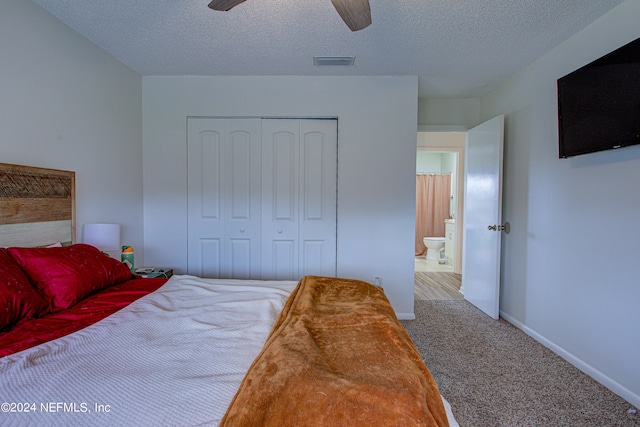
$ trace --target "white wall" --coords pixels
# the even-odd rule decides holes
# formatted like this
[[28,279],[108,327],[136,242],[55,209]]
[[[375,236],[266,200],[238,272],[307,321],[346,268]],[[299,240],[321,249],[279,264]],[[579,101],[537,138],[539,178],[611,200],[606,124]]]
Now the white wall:
[[435,152],[421,151],[417,151],[416,173],[421,174],[438,174],[442,173],[443,161],[443,153]]
[[102,51],[30,1],[20,0],[2,0],[0,4],[0,162],[76,171],[76,187],[77,241],[82,239],[82,224],[89,222],[113,222],[122,224],[122,241],[136,248],[136,255],[142,258],[142,192],[141,77]]
[[524,329],[635,405],[640,407],[640,339],[638,333],[640,322],[640,271],[638,267],[640,252],[640,146],[582,156],[566,160],[558,160],[556,85],[557,79],[640,36],[640,1],[631,0],[622,4],[573,37],[544,56],[497,90],[482,99],[481,116],[485,119],[505,113],[505,162],[503,220],[511,222],[511,234],[503,237],[501,314]]
[[376,276],[382,277],[385,291],[399,316],[413,318],[413,248],[415,221],[415,169],[416,161],[417,77],[155,77],[143,77],[144,193],[146,260],[148,264],[172,266],[179,272],[186,272],[187,259],[186,138],[186,116],[239,116],[338,117],[338,275],[370,281]]
[[456,170],[456,155],[457,154],[448,152],[449,153],[442,153],[442,173],[450,173],[455,174]]
[[479,118],[480,98],[420,98],[418,105],[418,124],[420,130],[438,131],[463,130],[469,129],[480,123]]

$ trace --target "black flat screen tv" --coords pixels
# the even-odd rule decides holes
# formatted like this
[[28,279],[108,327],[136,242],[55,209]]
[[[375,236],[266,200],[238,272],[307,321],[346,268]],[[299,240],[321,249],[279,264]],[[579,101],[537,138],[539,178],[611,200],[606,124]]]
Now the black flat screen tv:
[[640,144],[640,38],[639,38],[567,75],[557,80],[558,121],[559,125],[559,157],[563,158]]

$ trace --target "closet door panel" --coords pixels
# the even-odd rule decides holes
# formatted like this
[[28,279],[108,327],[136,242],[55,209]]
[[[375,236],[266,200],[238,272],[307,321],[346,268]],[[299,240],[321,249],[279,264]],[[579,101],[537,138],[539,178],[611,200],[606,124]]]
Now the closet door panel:
[[252,243],[251,239],[233,238],[228,239],[228,265],[231,270],[225,277],[229,277],[239,279],[243,278],[246,279],[257,278],[252,273]]
[[227,191],[230,197],[230,201],[228,215],[228,219],[243,221],[250,220],[252,212],[251,195],[251,177],[252,173],[251,150],[252,135],[248,132],[244,131],[233,131],[228,136],[228,151],[227,156],[229,168],[230,167]]
[[323,151],[324,135],[313,132],[304,136],[303,142],[302,153],[303,157],[302,162],[303,166],[302,170],[304,187],[301,195],[303,204],[302,205],[303,218],[306,220],[322,220],[325,213],[323,208],[325,192],[323,190],[323,185],[325,184],[323,167],[325,167],[323,155]]
[[262,186],[262,248],[263,254],[262,277],[268,279],[297,279],[299,274],[298,261],[298,221],[299,167],[298,162],[299,154],[299,120],[264,119],[262,123],[262,147],[263,151]]
[[224,121],[213,119],[194,119],[188,118],[188,127],[187,158],[188,162],[188,222],[187,226],[188,242],[188,274],[210,277],[218,277],[220,267],[223,262],[222,257],[221,244],[224,231],[224,221],[222,213],[222,174],[221,161],[222,143],[224,136]]
[[220,134],[208,131],[200,134],[200,153],[199,164],[201,172],[200,195],[202,201],[201,208],[201,218],[217,221],[221,220],[220,199],[220,187],[221,183],[220,168]]
[[298,137],[290,132],[277,132],[272,135],[272,147],[266,148],[271,150],[272,174],[273,178],[272,191],[270,197],[272,203],[273,217],[274,221],[295,221],[296,211],[296,194],[297,168],[297,158],[296,160]]
[[326,275],[326,264],[332,264],[331,260],[324,259],[329,251],[325,248],[326,242],[323,240],[305,240],[301,242],[302,252],[303,252],[302,257],[301,276],[310,275]]
[[200,277],[220,277],[221,272],[220,272],[222,261],[222,253],[221,249],[222,243],[222,239],[216,238],[199,238],[200,247],[198,253],[195,255],[200,257],[197,264],[201,266],[201,267],[197,273],[189,273],[198,275]]
[[230,119],[188,118],[187,154],[188,162],[188,273],[204,277],[247,278],[260,278],[260,201],[255,195],[260,193],[261,184],[260,119]]
[[295,280],[299,279],[297,266],[295,262],[297,258],[296,253],[297,242],[293,240],[272,240],[272,246],[269,255],[264,255],[271,257],[270,263],[273,267],[272,279],[276,280]]
[[301,148],[300,157],[301,181],[300,204],[301,216],[299,224],[300,255],[301,275],[313,275],[336,276],[336,258],[337,160],[337,122],[333,120],[300,120]]
[[261,193],[261,136],[259,119],[226,119],[222,169],[224,190],[224,232],[222,277],[244,279],[260,279],[261,251],[260,243],[261,235],[261,207],[260,198],[256,196]]

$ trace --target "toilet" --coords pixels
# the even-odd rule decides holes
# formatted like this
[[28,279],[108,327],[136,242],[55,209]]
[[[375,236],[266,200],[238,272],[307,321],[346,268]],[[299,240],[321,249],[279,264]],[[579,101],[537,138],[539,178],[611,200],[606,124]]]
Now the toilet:
[[437,261],[441,259],[440,252],[444,247],[445,241],[445,237],[425,237],[423,240],[424,244],[427,248],[427,252],[426,257],[427,260],[435,260]]

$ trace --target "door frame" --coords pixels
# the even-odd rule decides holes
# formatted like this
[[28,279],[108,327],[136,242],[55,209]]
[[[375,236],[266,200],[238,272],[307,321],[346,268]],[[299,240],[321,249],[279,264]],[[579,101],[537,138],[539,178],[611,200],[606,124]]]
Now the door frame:
[[462,274],[463,238],[462,240],[464,218],[464,142],[466,139],[467,128],[462,128],[452,127],[445,130],[434,130],[427,126],[422,127],[418,126],[418,133],[447,133],[452,132],[465,134],[462,140],[462,146],[431,145],[427,146],[417,146],[416,151],[456,153],[457,183],[457,203],[456,210],[457,214],[456,221],[456,242],[455,259],[453,273]]

